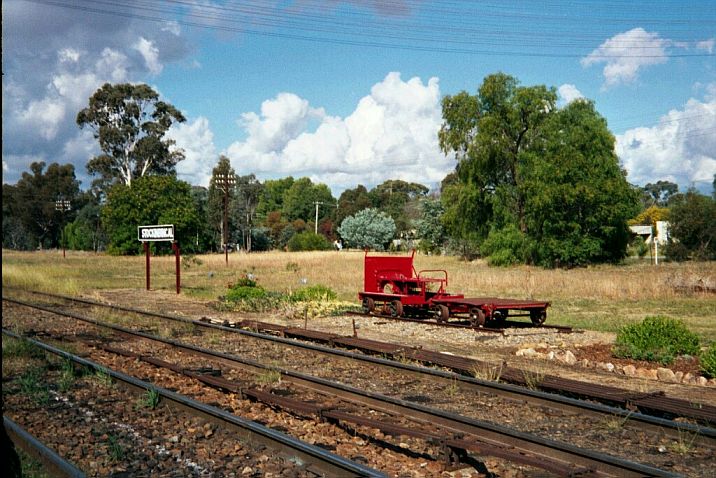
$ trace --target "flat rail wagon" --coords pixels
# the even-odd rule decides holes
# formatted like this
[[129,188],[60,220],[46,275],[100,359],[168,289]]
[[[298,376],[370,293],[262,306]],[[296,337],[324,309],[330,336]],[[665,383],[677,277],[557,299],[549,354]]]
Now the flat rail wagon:
[[478,327],[491,322],[499,325],[509,317],[528,316],[534,325],[541,325],[546,319],[546,310],[550,302],[489,297],[467,298],[463,295],[447,292],[448,282],[448,275],[446,270],[427,270],[415,271],[414,264],[415,250],[408,256],[390,256],[370,255],[366,252],[364,260],[364,288],[358,294],[364,313],[379,313],[396,317],[404,316],[427,319],[434,319],[441,323],[446,323],[452,318],[468,320],[471,325]]

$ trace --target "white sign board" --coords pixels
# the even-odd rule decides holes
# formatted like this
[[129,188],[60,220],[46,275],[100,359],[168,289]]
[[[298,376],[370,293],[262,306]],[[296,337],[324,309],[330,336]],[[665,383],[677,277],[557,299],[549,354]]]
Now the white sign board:
[[138,240],[142,242],[155,241],[174,241],[174,225],[151,225],[149,226],[138,226]]

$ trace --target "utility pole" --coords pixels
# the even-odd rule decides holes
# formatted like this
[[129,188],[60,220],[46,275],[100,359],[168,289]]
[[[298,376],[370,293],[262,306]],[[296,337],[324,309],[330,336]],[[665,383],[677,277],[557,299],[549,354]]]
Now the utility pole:
[[55,201],[55,210],[60,212],[62,220],[60,224],[61,228],[61,240],[63,251],[63,258],[66,258],[66,249],[64,237],[64,213],[71,210],[71,204],[69,200],[62,199],[62,196]]
[[223,203],[224,201],[223,222],[223,244],[225,252],[225,260],[227,266],[228,264],[228,241],[227,237],[228,229],[228,201],[230,189],[236,184],[236,180],[235,175],[231,174],[217,173],[214,178],[215,186],[222,190],[224,193]]

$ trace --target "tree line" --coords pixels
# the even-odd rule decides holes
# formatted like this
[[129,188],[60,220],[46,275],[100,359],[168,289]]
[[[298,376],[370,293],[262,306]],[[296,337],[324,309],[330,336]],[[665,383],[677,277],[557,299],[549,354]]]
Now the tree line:
[[173,224],[181,247],[187,253],[202,253],[237,247],[247,251],[327,249],[339,242],[346,246],[381,250],[393,247],[417,247],[428,253],[456,253],[468,258],[485,256],[492,265],[527,263],[548,267],[573,266],[620,261],[636,246],[627,226],[631,224],[655,224],[656,220],[669,219],[673,241],[666,251],[673,259],[716,259],[716,192],[709,197],[692,190],[679,193],[677,185],[666,180],[640,187],[630,185],[614,151],[615,139],[591,101],[582,99],[558,108],[556,90],[542,86],[521,86],[516,78],[500,73],[487,76],[474,95],[464,92],[442,99],[443,123],[438,133],[441,150],[457,159],[457,167],[444,178],[439,191],[430,191],[425,185],[390,179],[370,189],[360,184],[335,198],[326,184],[315,184],[307,177],[259,180],[252,174],[238,175],[224,155],[217,158],[208,187],[193,186],[176,178],[176,164],[185,157],[165,135],[171,125],[186,120],[177,108],[165,102],[148,85],[106,84],[97,90],[77,116],[78,127],[91,129],[102,152],[86,164],[94,179],[88,191],[81,191],[72,165],[33,163],[14,186],[3,184],[3,247],[17,249],[64,247],[81,250],[105,250],[113,254],[135,254],[142,250],[136,234],[138,225]]

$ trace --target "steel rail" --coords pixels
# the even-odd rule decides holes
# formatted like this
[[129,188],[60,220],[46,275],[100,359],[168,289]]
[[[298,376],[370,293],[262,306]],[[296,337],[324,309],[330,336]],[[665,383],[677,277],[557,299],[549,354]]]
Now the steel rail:
[[9,437],[13,443],[27,454],[42,464],[44,472],[51,476],[61,478],[84,478],[86,474],[69,461],[63,458],[52,449],[47,446],[25,430],[11,419],[3,415],[3,423]]
[[309,444],[249,420],[244,419],[213,406],[208,405],[171,391],[151,384],[80,357],[39,341],[23,336],[2,328],[3,335],[26,341],[50,353],[62,357],[85,367],[106,373],[121,385],[131,390],[141,392],[150,391],[157,392],[163,403],[173,409],[185,411],[232,430],[245,442],[260,443],[286,456],[288,460],[301,465],[304,469],[321,475],[341,477],[384,477],[384,474],[336,455],[316,446]]
[[[147,315],[233,333],[305,349],[324,354],[341,357],[399,370],[403,373],[414,375],[422,379],[427,376],[433,379],[441,379],[452,383],[459,382],[461,387],[481,393],[487,393],[532,404],[595,417],[613,416],[623,418],[625,427],[641,431],[647,430],[653,433],[659,433],[675,439],[682,439],[684,432],[693,435],[696,443],[712,447],[716,446],[716,429],[702,425],[679,422],[599,403],[595,403],[553,393],[535,390],[506,383],[478,379],[455,373],[416,366],[382,358],[370,356],[274,336],[175,316],[149,312],[145,314],[139,309],[133,309],[128,312]],[[111,328],[120,332],[142,335],[142,333],[105,323],[77,314],[19,300],[4,297],[3,300],[55,314],[63,315],[99,326]],[[115,308],[124,311],[128,308],[81,300],[93,305]],[[222,353],[206,350],[209,355],[219,357]],[[174,341],[167,340],[166,343],[174,345]],[[455,358],[451,356],[445,356],[445,360]],[[57,296],[61,299],[69,299],[62,296]],[[429,351],[417,351],[423,354]],[[153,337],[146,334],[149,339]]]
[[[369,406],[386,413],[399,414],[421,422],[435,424],[452,431],[458,436],[467,432],[499,447],[510,447],[517,450],[518,454],[535,463],[540,463],[539,457],[543,457],[542,465],[551,469],[572,470],[576,466],[595,471],[608,476],[677,476],[666,471],[536,436],[504,427],[423,406],[371,392],[362,391],[346,385],[275,367],[269,367],[254,361],[162,338],[116,326],[98,323],[92,319],[80,319],[96,325],[107,327],[120,333],[155,341],[225,363],[233,367],[241,367],[257,373],[267,370],[278,370],[286,380],[301,386],[326,393]],[[158,359],[147,359],[148,362],[169,368],[176,368]],[[228,389],[235,392],[239,391],[237,386]],[[207,376],[208,382],[213,382],[211,378]],[[473,448],[462,448],[467,451]]]

